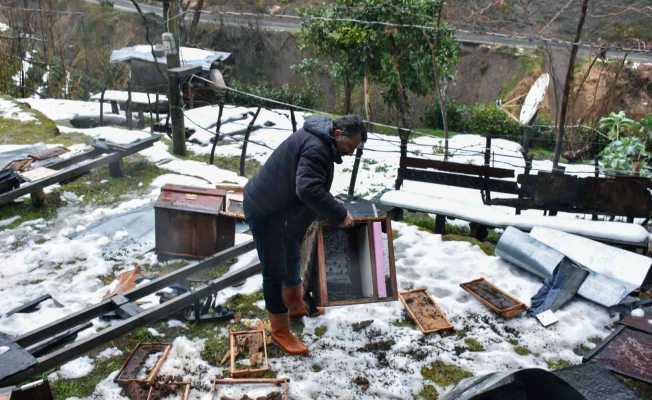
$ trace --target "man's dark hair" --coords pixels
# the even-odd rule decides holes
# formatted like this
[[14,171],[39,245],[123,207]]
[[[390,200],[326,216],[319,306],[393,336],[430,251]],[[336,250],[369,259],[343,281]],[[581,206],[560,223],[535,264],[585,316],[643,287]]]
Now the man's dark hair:
[[357,115],[347,115],[337,119],[333,123],[334,129],[338,128],[342,130],[343,134],[348,137],[351,137],[356,135],[360,135],[363,143],[367,141],[367,132],[366,125],[361,117]]

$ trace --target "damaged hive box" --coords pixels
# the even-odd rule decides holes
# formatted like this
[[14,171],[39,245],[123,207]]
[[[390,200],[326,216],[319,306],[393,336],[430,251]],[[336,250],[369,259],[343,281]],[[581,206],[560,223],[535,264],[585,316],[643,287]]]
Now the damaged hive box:
[[160,369],[167,358],[171,350],[171,345],[163,343],[140,343],[129,355],[119,372],[115,377],[114,382],[126,386],[133,383],[142,384],[153,384],[157,377]]
[[173,379],[158,379],[154,384],[149,387],[146,400],[157,400],[167,398],[172,395],[178,394],[180,400],[189,400],[192,386],[190,382],[180,382]]
[[494,312],[507,319],[512,318],[527,310],[527,306],[520,301],[504,292],[483,278],[481,278],[459,285],[464,289]]
[[[260,373],[264,373],[270,369],[267,356],[267,347],[265,331],[261,329],[252,331],[230,332],[230,371],[231,377],[237,378],[246,377],[250,377]],[[238,364],[247,364],[248,368],[238,368]],[[239,357],[241,355],[247,355],[247,360]]]
[[163,257],[204,258],[234,245],[235,235],[235,220],[230,217],[223,215],[225,198],[223,190],[201,188],[167,184],[161,190],[161,194],[155,205],[155,228],[156,254]]
[[430,295],[426,289],[416,289],[406,292],[400,293],[399,298],[410,316],[415,322],[423,334],[451,331],[455,329],[448,319],[445,313],[438,305]]
[[306,271],[307,289],[311,298],[318,307],[336,306],[398,300],[391,221],[388,217],[354,217],[355,224],[353,228],[346,229],[320,224],[314,225],[306,237],[302,254],[302,263]]
[[272,378],[268,379],[263,378],[259,379],[216,379],[214,383],[212,399],[223,400],[289,400],[289,379],[285,378]]

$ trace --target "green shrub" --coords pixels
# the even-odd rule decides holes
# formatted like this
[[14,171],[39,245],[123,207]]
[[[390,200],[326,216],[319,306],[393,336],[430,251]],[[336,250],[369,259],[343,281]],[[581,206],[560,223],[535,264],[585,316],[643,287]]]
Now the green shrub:
[[492,105],[476,105],[471,110],[466,126],[468,132],[483,135],[491,135],[497,137],[504,137],[514,139],[521,137],[521,127],[519,123],[511,118],[508,114]]
[[[458,132],[465,132],[465,122],[468,112],[468,106],[455,102],[447,102],[446,111],[449,131]],[[426,126],[436,129],[444,129],[439,103],[435,102],[427,108],[425,115],[425,120]]]
[[[229,86],[234,89],[262,97],[272,99],[281,102],[304,107],[311,108],[315,107],[317,97],[314,91],[311,87],[296,88],[287,84],[280,86],[276,86],[266,83],[245,83],[235,80],[229,82]],[[229,91],[226,97],[227,104],[232,104],[249,107],[261,105],[261,101],[253,97]],[[269,103],[264,105],[275,108],[283,108],[273,103]]]

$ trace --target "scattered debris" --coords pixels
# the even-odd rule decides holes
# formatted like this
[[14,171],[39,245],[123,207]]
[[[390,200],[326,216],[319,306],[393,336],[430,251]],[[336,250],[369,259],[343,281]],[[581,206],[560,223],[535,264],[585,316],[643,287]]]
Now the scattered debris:
[[133,270],[127,271],[120,274],[117,279],[113,282],[112,287],[103,297],[105,299],[110,298],[114,296],[119,294],[123,294],[135,288],[137,279],[141,274],[139,266],[135,266]]
[[545,327],[551,326],[552,325],[558,322],[558,318],[552,310],[547,310],[543,312],[535,315],[535,316],[540,323]]
[[133,383],[153,385],[157,377],[160,369],[167,358],[171,350],[171,345],[164,343],[140,343],[130,354],[113,381],[124,386]]
[[[9,400],[54,400],[49,384],[47,380],[39,380],[34,382],[26,384],[17,388],[12,389],[11,394]],[[0,399],[3,397],[0,395]]]
[[4,316],[8,317],[14,314],[25,313],[31,313],[39,309],[41,303],[47,300],[51,300],[58,308],[63,307],[63,305],[58,302],[49,294],[44,295],[39,297],[35,299],[13,309],[7,312]]
[[[227,400],[289,400],[289,378],[260,378],[258,379],[215,379],[213,390],[212,399]],[[223,394],[229,389],[235,389],[236,386],[252,385],[259,390],[247,390],[246,388],[239,390],[234,394]],[[255,397],[249,397],[255,391]],[[261,392],[265,393],[260,395],[257,393]],[[270,386],[275,387],[270,390]]]
[[410,291],[399,294],[399,298],[410,316],[416,323],[423,334],[428,334],[438,332],[443,332],[455,330],[453,326],[448,319],[445,313],[438,305],[426,289],[415,289]]
[[[233,378],[240,378],[251,377],[257,374],[270,370],[267,354],[267,339],[264,329],[247,331],[230,332],[230,373]],[[248,366],[251,368],[237,369],[237,357],[245,352],[248,353]]]
[[19,173],[19,176],[24,180],[28,182],[33,182],[41,180],[46,178],[52,176],[57,173],[57,171],[46,167],[40,167],[38,168],[32,169]]
[[62,146],[57,146],[53,147],[50,147],[31,154],[29,156],[31,159],[39,161],[46,160],[52,158],[57,157],[68,152],[69,150]]
[[525,304],[504,292],[483,278],[464,283],[459,285],[474,297],[493,311],[506,319],[512,318],[524,312],[527,308]]

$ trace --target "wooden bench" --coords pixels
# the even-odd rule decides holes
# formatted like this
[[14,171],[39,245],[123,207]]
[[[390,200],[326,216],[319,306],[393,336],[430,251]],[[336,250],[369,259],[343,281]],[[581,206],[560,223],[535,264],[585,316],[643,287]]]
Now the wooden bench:
[[[608,221],[586,220],[578,220],[540,216],[520,216],[520,210],[529,208],[592,214],[590,208],[562,209],[556,202],[552,208],[550,199],[546,198],[547,202],[534,203],[531,198],[534,190],[529,182],[544,183],[543,179],[551,174],[530,175],[528,162],[524,174],[519,175],[517,182],[514,170],[489,166],[491,139],[487,138],[484,165],[466,164],[446,161],[407,157],[406,146],[402,151],[395,190],[386,192],[376,199],[382,205],[393,209],[392,214],[400,218],[402,210],[422,212],[435,215],[435,234],[445,234],[446,218],[469,221],[472,235],[480,240],[484,240],[488,233],[488,228],[503,228],[514,226],[527,232],[536,226],[542,226],[580,235],[604,242],[638,249],[647,248],[649,235],[644,227],[634,224]],[[412,193],[400,190],[405,180],[444,185],[479,190],[481,194],[482,204],[461,201],[420,193]],[[492,192],[515,195],[513,198],[491,199]],[[576,182],[576,177],[564,175],[556,175],[555,180]],[[515,216],[495,204],[514,207],[516,211]],[[600,214],[611,215],[606,207],[600,207]],[[596,179],[603,185],[606,178],[593,178],[591,182]],[[630,186],[636,182],[622,183]],[[620,210],[615,210],[615,215],[619,215]]]

